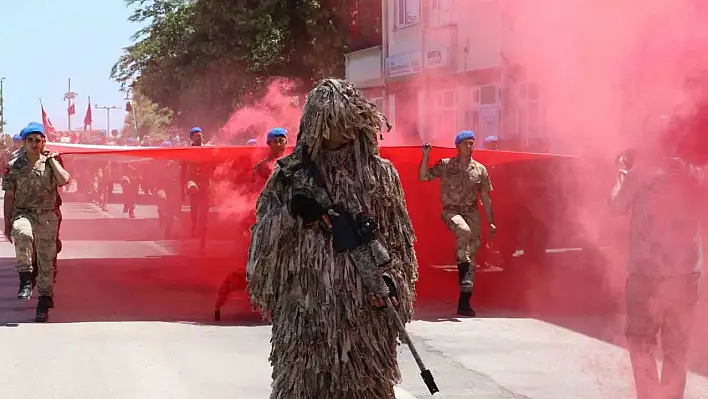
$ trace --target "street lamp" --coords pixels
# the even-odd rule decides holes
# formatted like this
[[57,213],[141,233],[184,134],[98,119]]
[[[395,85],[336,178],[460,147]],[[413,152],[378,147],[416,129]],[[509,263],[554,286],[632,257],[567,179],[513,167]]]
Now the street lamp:
[[120,109],[122,108],[114,105],[110,106],[103,106],[95,105],[96,110],[97,109],[102,109],[106,110],[107,114],[107,126],[106,131],[107,129],[107,135],[110,135],[110,111],[114,109]]
[[134,129],[135,137],[139,139],[140,135],[138,128],[137,115],[133,102],[132,93],[132,89],[128,88],[126,92],[125,100],[126,104],[125,111],[129,113],[129,117],[133,116],[132,117],[132,122]]

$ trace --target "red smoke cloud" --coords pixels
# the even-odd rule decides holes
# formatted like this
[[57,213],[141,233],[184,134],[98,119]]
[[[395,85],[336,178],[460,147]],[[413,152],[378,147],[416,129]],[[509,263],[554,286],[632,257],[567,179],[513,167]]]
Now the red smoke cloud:
[[265,145],[267,131],[274,127],[283,127],[289,131],[293,144],[300,118],[299,96],[294,92],[295,85],[292,81],[282,78],[273,78],[262,98],[256,99],[253,103],[237,109],[233,113],[220,131],[220,138],[230,142],[236,140],[240,144],[245,144],[250,139],[255,139],[259,145]]
[[705,22],[705,13],[697,7],[698,2],[678,0],[623,1],[593,0],[562,1],[558,0],[514,1],[506,8],[508,23],[504,37],[510,58],[521,65],[528,78],[538,83],[546,113],[546,122],[549,134],[561,139],[570,151],[587,154],[602,153],[612,156],[619,150],[636,143],[641,137],[642,121],[647,115],[678,113],[678,105],[690,110],[698,99],[684,91],[686,79],[703,74],[708,67],[708,55],[703,49],[708,48],[708,33]]

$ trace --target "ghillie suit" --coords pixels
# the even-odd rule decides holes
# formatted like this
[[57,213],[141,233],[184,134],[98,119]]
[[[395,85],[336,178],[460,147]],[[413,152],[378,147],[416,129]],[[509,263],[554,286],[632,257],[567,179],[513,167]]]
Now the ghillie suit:
[[[377,237],[390,253],[391,261],[382,271],[397,285],[398,310],[403,322],[411,321],[418,273],[414,247],[414,231],[408,214],[398,173],[390,162],[379,157],[377,135],[387,120],[358,90],[346,81],[329,79],[321,81],[309,94],[303,110],[296,147],[292,154],[280,160],[257,200],[257,221],[252,228],[247,271],[248,289],[252,303],[265,316],[270,315],[272,323],[272,348],[270,358],[273,368],[273,389],[270,399],[394,399],[394,386],[401,378],[397,362],[398,331],[388,312],[373,307],[369,302],[356,267],[348,255],[334,252],[331,237],[320,223],[306,225],[301,217],[293,217],[289,205],[294,193],[308,192],[321,203],[328,202],[327,196],[302,166],[310,158],[324,177],[333,200],[354,215],[364,212],[379,224]],[[337,150],[327,150],[321,145],[333,132],[339,132],[352,142]]]

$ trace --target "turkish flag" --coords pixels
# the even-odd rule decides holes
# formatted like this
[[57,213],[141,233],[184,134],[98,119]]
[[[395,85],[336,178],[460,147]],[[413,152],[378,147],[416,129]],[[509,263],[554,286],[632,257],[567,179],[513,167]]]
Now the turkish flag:
[[49,134],[57,132],[56,131],[46,113],[42,105],[41,104],[42,121],[46,134]]
[[71,103],[67,111],[68,111],[68,115],[74,115],[75,113],[75,107],[74,103]]
[[88,127],[92,125],[92,116],[91,101],[89,96],[89,101],[87,109],[84,120],[84,129],[85,131],[89,128]]

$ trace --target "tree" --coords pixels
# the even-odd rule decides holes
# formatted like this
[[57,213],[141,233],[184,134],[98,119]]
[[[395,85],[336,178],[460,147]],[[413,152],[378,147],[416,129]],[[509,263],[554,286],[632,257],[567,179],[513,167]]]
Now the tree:
[[[140,87],[140,92],[159,106],[173,111],[174,122],[181,126],[199,125],[212,131],[221,126],[235,108],[242,107],[262,95],[268,84],[274,77],[287,78],[296,83],[295,90],[303,93],[317,80],[323,77],[343,75],[344,63],[343,55],[350,44],[353,0],[126,0],[127,5],[137,7],[129,20],[149,24],[134,35],[134,44],[126,48],[111,72],[112,77],[127,87]],[[360,47],[376,35],[361,35],[364,26],[373,26],[377,32],[380,25],[380,3],[377,12],[363,14],[379,18],[378,22],[359,20],[357,31]],[[368,4],[372,0],[360,0]]]
[[132,110],[126,116],[124,121],[123,132],[130,132],[128,136],[134,136],[135,127],[133,115],[138,126],[138,133],[140,137],[149,136],[152,138],[164,140],[170,137],[167,131],[171,124],[172,113],[169,109],[161,108],[145,96],[138,91],[133,91],[131,104]]

